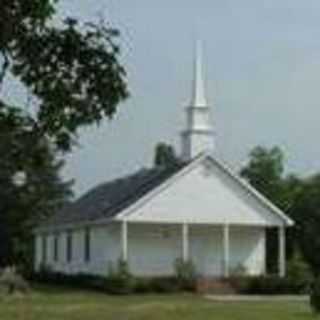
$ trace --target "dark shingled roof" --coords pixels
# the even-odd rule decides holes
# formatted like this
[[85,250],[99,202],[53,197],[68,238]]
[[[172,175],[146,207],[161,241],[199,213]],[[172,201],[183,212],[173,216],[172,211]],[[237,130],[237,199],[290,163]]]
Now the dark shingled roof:
[[159,168],[147,169],[142,169],[131,175],[102,184],[94,188],[74,202],[67,205],[55,215],[42,223],[40,227],[55,226],[74,223],[79,223],[90,222],[105,218],[112,218],[129,206],[138,200],[147,193],[158,186],[185,166],[183,164],[170,169]]

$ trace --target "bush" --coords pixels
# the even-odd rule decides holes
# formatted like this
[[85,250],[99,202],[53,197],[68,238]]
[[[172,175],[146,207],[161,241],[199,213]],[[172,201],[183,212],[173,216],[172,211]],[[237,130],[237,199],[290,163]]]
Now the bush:
[[311,270],[309,266],[303,258],[301,254],[297,251],[293,256],[291,260],[288,262],[287,271],[287,277],[289,282],[301,293],[308,293],[313,280],[313,276]]
[[60,285],[74,288],[85,289],[91,289],[99,291],[105,291],[105,277],[100,276],[81,273],[70,275],[59,272],[47,271],[49,272],[40,272],[32,275],[31,280],[35,282],[46,283],[54,285]]
[[9,267],[5,269],[0,277],[0,286],[6,288],[8,294],[12,294],[15,292],[25,293],[29,291],[29,286],[26,280],[24,280],[22,276],[17,273],[15,268],[9,268]]
[[135,285],[134,292],[139,294],[152,293],[154,292],[154,288],[153,286],[152,279],[150,278],[136,278],[135,281]]
[[315,279],[312,285],[311,290],[310,299],[310,303],[311,307],[314,312],[314,313],[319,314],[320,312],[320,277],[316,278],[318,279]]
[[196,274],[195,266],[191,260],[187,261],[183,261],[182,259],[177,259],[174,264],[175,274],[176,277],[179,285],[182,290],[184,289],[187,290],[191,290],[195,288]]
[[176,275],[170,276],[143,278],[137,278],[132,275],[126,262],[119,260],[116,265],[109,265],[109,268],[107,276],[100,276],[81,273],[70,275],[57,272],[53,272],[50,268],[44,267],[37,273],[32,276],[32,280],[41,282],[50,283],[57,285],[69,286],[75,288],[90,289],[97,290],[112,294],[148,293],[172,293],[186,290],[191,291],[195,291],[195,274],[193,265],[191,262],[185,263],[179,261],[175,263],[175,267]]
[[302,280],[298,278],[294,278],[292,276],[283,278],[276,276],[231,276],[228,280],[230,284],[235,290],[237,293],[248,294],[259,294],[263,295],[284,294],[297,294],[308,293],[310,290],[310,281]]
[[232,286],[238,293],[249,294],[259,294],[263,295],[282,294],[298,294],[305,293],[307,289],[304,282],[302,283],[294,279],[288,277],[282,278],[275,276],[267,276],[251,277],[231,277],[230,282]]
[[247,273],[247,268],[242,264],[238,264],[238,265],[231,269],[230,272],[231,276],[238,277],[245,277]]
[[195,282],[191,285],[187,286],[186,284],[181,282],[181,280],[178,280],[176,276],[159,276],[161,277],[143,278],[135,278],[134,291],[136,293],[175,293],[183,291],[195,291]]
[[155,277],[157,278],[153,278],[150,280],[151,288],[152,292],[159,293],[173,293],[178,292],[184,289],[184,288],[181,284],[181,283],[177,278],[173,277]]
[[128,294],[134,292],[135,284],[135,279],[130,272],[127,262],[123,261],[124,260],[119,260],[115,270],[111,265],[109,268],[108,274],[105,281],[105,287],[107,292],[115,294]]
[[259,294],[283,294],[296,293],[294,289],[294,293],[290,288],[290,284],[286,278],[281,278],[277,276],[266,276],[264,277],[257,277],[252,279],[249,283],[248,289],[248,293]]

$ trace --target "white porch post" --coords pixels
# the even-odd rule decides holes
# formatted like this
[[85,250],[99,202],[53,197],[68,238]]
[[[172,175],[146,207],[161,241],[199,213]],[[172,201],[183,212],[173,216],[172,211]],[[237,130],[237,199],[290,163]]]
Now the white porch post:
[[286,255],[285,251],[286,247],[285,236],[285,228],[284,226],[280,226],[278,230],[279,249],[279,262],[278,260],[279,266],[279,275],[280,277],[284,277],[286,273]]
[[127,221],[122,221],[121,230],[121,236],[122,242],[121,240],[122,248],[122,253],[121,257],[123,261],[127,262],[128,258],[128,228]]
[[227,224],[225,224],[223,228],[223,238],[224,258],[223,265],[224,269],[223,271],[224,277],[228,277],[229,275],[229,268],[230,250],[230,232],[229,225]]
[[184,223],[182,226],[182,258],[184,262],[187,262],[189,259],[189,228],[188,224]]

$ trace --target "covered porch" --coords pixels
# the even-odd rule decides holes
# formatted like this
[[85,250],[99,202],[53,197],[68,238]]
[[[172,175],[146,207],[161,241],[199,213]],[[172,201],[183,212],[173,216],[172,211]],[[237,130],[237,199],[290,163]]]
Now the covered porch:
[[[228,277],[235,274],[256,275],[266,275],[266,225],[239,225],[227,223],[221,224],[177,223],[132,222],[124,220],[120,222],[120,239],[121,259],[127,262],[132,273],[139,276],[160,276],[174,274],[174,264],[177,259],[181,259],[185,262],[192,261],[199,276],[216,277]],[[284,277],[286,268],[285,261],[285,225],[277,226],[278,234],[278,272],[280,277]]]

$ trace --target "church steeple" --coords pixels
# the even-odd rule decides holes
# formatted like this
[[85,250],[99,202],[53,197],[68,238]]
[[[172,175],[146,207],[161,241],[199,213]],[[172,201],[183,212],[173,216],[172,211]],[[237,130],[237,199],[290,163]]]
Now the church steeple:
[[193,90],[191,102],[190,106],[207,106],[207,102],[206,100],[204,86],[203,72],[202,59],[202,45],[199,39],[196,44],[196,51],[194,65],[193,86]]
[[196,47],[196,51],[194,63],[194,70],[192,86],[191,104],[186,108],[187,118],[187,124],[186,128],[182,133],[182,158],[187,161],[190,160],[202,152],[208,152],[212,151],[214,147],[213,132],[210,122],[210,109],[206,99],[203,73],[202,52],[202,46],[200,41],[198,41]]

